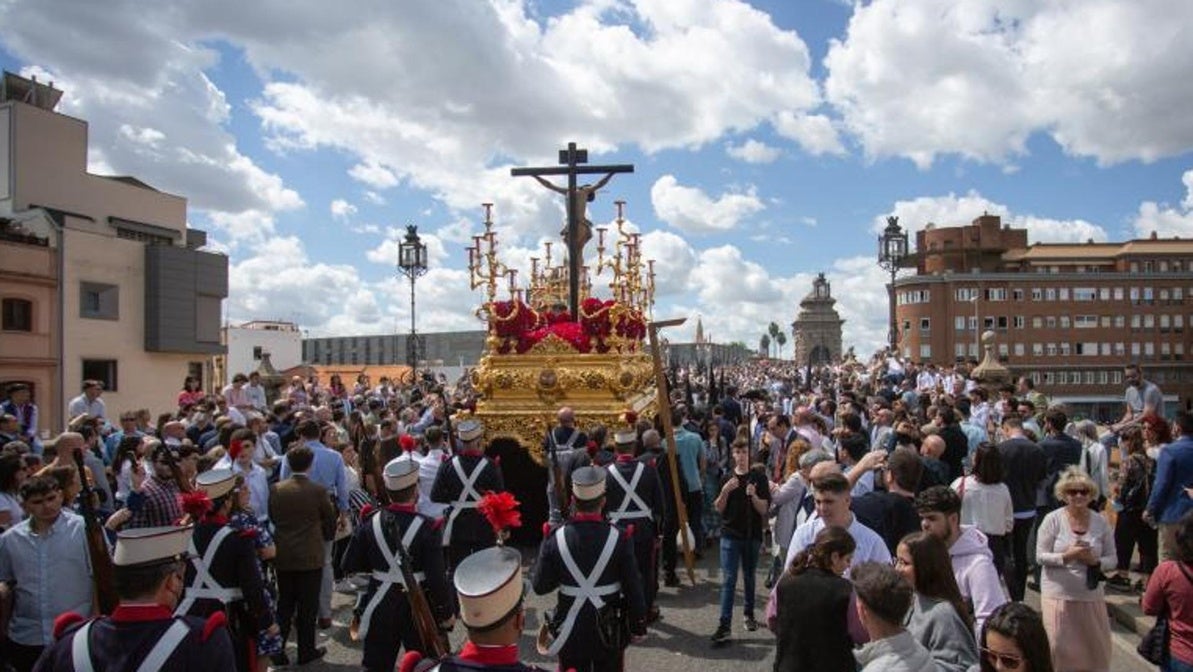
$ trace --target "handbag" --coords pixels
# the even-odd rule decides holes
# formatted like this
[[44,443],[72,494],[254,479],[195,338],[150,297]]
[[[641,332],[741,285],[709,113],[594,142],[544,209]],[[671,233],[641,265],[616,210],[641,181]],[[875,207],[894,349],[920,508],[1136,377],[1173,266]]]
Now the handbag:
[[[1144,634],[1137,648],[1139,655],[1149,662],[1156,665],[1162,665],[1167,662],[1169,654],[1170,631],[1169,620],[1169,607],[1166,600],[1163,612],[1158,615],[1152,628]],[[1193,579],[1183,565],[1178,561],[1177,566],[1186,579],[1193,583]]]

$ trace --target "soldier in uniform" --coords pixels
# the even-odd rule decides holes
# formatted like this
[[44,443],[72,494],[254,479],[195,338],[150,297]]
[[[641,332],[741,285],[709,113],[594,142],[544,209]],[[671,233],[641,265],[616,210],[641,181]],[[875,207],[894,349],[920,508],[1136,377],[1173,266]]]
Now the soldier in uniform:
[[397,672],[468,672],[490,670],[505,672],[544,672],[541,668],[523,664],[519,660],[519,642],[525,623],[523,604],[524,585],[521,572],[521,555],[515,550],[500,545],[474,553],[462,561],[455,572],[454,585],[458,598],[460,618],[467,631],[467,638],[459,653],[439,661],[423,660],[419,652],[407,652]]
[[532,581],[535,592],[541,595],[559,588],[555,613],[545,616],[539,635],[539,646],[544,655],[558,655],[560,669],[573,669],[577,672],[618,671],[622,670],[624,651],[631,635],[645,635],[645,611],[643,593],[634,557],[632,541],[617,527],[604,520],[602,514],[605,498],[606,470],[585,466],[572,474],[572,492],[575,502],[575,513],[570,521],[547,535],[541,546]]
[[652,586],[658,586],[655,574],[656,556],[656,545],[666,506],[656,464],[637,460],[634,455],[637,443],[637,432],[633,427],[629,427],[614,433],[616,460],[607,466],[605,513],[611,522],[630,533],[633,540],[635,558],[645,595],[648,622],[656,621],[658,614]]
[[[656,467],[666,507],[659,513],[662,517],[661,534],[661,553],[655,557],[656,566],[654,576],[657,582],[657,563],[661,560],[665,574],[664,583],[670,587],[678,586],[680,582],[676,571],[678,551],[676,538],[679,530],[679,514],[675,504],[676,498],[675,491],[677,486],[681,495],[687,491],[686,481],[682,469],[677,469],[678,483],[674,484],[667,456],[663,449],[661,436],[657,430],[649,429],[642,434],[643,451],[638,459]],[[652,605],[658,588],[657,583],[647,585],[647,589],[650,593],[648,600]]]
[[171,526],[121,531],[117,538],[114,559],[114,583],[121,602],[111,615],[88,620],[73,612],[61,615],[55,623],[55,641],[43,654],[34,668],[35,672],[50,672],[80,670],[105,670],[109,672],[132,672],[136,670],[204,671],[209,670],[231,670],[235,664],[232,644],[223,612],[216,612],[205,619],[189,616],[174,616],[173,611],[184,588],[184,562],[194,528]]
[[[566,502],[558,502],[558,492],[568,492],[568,482],[572,471],[591,462],[587,452],[588,437],[575,424],[575,417],[573,409],[566,407],[561,407],[557,414],[558,425],[550,430],[544,440],[543,452],[548,462],[548,474],[547,495],[549,510],[549,522],[553,528],[562,523],[565,517],[564,509]],[[563,482],[557,485],[556,480],[561,478]]]
[[382,478],[390,503],[381,509],[366,509],[345,553],[341,569],[346,573],[371,573],[369,584],[361,599],[363,605],[358,636],[364,641],[362,667],[371,672],[388,672],[394,669],[400,646],[409,651],[424,649],[414,622],[401,564],[409,561],[408,569],[422,585],[434,617],[445,631],[453,624],[451,597],[446,579],[441,534],[442,520],[417,513],[419,463],[400,456],[384,466]]
[[186,572],[186,588],[176,609],[176,615],[206,617],[222,612],[226,615],[234,644],[237,671],[250,672],[256,667],[255,633],[262,631],[280,634],[271,609],[264,596],[264,584],[252,539],[228,524],[236,492],[236,475],[229,469],[212,469],[196,476],[197,489],[211,501],[203,503],[190,494],[183,506],[196,522],[188,550],[191,556]]
[[450,573],[466,557],[476,551],[492,546],[496,543],[496,536],[490,525],[476,509],[478,501],[486,491],[504,491],[504,483],[499,464],[485,457],[483,445],[484,426],[478,419],[466,418],[454,424],[459,445],[458,453],[441,464],[431,491],[431,501],[448,505],[442,543],[448,550],[447,559]]

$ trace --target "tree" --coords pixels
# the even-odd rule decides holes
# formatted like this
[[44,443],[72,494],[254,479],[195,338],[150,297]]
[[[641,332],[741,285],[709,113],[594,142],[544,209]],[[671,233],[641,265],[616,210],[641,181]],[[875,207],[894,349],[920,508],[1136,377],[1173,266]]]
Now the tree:
[[[775,322],[771,322],[768,326],[769,341],[773,343],[777,343],[779,336],[781,332],[780,328]],[[769,350],[768,353],[769,356]]]
[[766,357],[769,357],[770,349],[770,336],[764,333],[761,337],[759,344],[759,353]]
[[778,346],[779,356],[778,354],[779,359],[782,359],[782,355],[783,347],[786,344],[787,340],[786,334],[780,331],[776,337],[776,341]]

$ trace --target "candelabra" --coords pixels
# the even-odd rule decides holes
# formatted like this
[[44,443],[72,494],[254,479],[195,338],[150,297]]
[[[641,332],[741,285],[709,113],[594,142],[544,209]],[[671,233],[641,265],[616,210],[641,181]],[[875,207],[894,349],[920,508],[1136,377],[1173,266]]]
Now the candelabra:
[[486,284],[487,303],[480,310],[486,310],[496,300],[499,280],[507,278],[510,301],[520,301],[522,297],[522,290],[517,288],[516,278],[517,270],[508,267],[497,258],[497,234],[493,231],[492,210],[493,203],[482,203],[486,217],[484,221],[485,233],[473,236],[473,245],[467,248],[469,255],[470,287],[474,290]]

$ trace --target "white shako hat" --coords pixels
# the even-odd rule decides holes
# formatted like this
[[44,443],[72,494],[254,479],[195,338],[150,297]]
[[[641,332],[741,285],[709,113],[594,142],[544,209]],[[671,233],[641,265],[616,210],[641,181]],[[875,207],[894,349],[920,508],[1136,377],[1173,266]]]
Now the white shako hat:
[[596,467],[588,466],[576,470],[572,475],[572,494],[577,500],[584,501],[596,500],[605,494],[606,470]]
[[183,560],[188,557],[188,549],[193,533],[193,525],[138,528],[118,532],[113,559],[113,564],[118,567],[148,566]]
[[402,455],[388,462],[385,466],[383,472],[384,485],[386,489],[395,492],[404,490],[418,483],[419,477],[419,463],[406,455]]
[[613,435],[614,442],[619,445],[628,445],[636,443],[638,437],[636,429],[631,427],[627,427],[615,432]]
[[524,593],[524,583],[521,576],[521,554],[515,550],[502,546],[494,546],[469,555],[457,566],[454,576],[454,585],[458,598],[461,619],[468,628],[483,630],[499,623],[513,611],[521,601]]
[[480,438],[484,432],[484,425],[478,420],[474,418],[466,418],[458,422],[455,426],[456,435],[461,441],[468,442]]
[[196,486],[205,493],[210,499],[215,500],[225,496],[234,488],[236,481],[236,474],[230,469],[212,469],[201,473],[196,476]]

